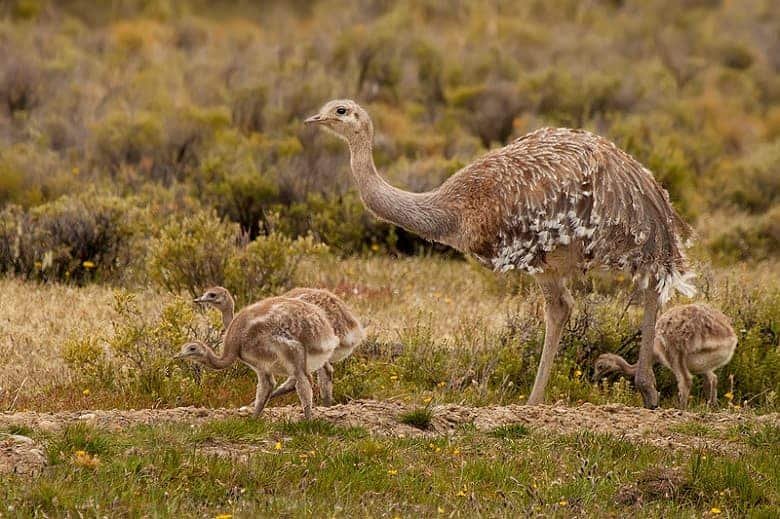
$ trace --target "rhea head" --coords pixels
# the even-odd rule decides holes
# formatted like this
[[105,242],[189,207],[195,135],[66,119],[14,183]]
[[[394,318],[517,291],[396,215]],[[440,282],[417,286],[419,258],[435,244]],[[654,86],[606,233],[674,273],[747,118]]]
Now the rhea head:
[[314,125],[323,127],[351,144],[366,141],[370,142],[373,137],[373,125],[367,112],[354,101],[347,99],[329,101],[314,115],[303,121],[307,125]]
[[209,304],[220,310],[229,310],[233,305],[233,300],[226,288],[218,286],[209,288],[200,296],[194,299],[194,303]]
[[207,353],[204,345],[199,342],[191,342],[184,344],[181,348],[180,353],[175,356],[176,359],[188,360],[198,362],[203,362],[207,356]]
[[597,359],[594,365],[594,369],[593,380],[596,381],[609,374],[621,371],[619,364],[616,359],[617,356],[612,354],[602,354]]

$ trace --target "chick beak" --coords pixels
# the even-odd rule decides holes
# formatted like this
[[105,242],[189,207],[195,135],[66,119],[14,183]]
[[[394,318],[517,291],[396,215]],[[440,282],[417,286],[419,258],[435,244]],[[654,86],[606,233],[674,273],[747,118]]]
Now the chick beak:
[[305,125],[309,125],[321,123],[325,120],[324,119],[321,114],[317,114],[305,119],[304,123]]

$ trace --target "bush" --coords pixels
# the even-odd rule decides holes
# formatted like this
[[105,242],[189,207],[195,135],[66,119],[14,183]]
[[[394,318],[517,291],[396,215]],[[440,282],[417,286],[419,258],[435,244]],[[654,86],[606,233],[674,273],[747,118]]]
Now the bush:
[[729,196],[731,200],[739,206],[755,213],[765,211],[775,204],[780,203],[780,145],[780,139],[776,139],[773,143],[764,145],[758,148],[725,173],[731,186]]
[[151,280],[166,289],[176,294],[186,291],[193,296],[200,295],[203,288],[213,285],[223,285],[228,264],[242,239],[241,233],[238,225],[224,222],[213,212],[200,212],[194,215],[180,219],[174,218],[160,230],[159,234],[149,245],[148,273]]
[[504,82],[492,83],[470,87],[462,87],[450,94],[450,104],[460,109],[462,124],[469,128],[472,133],[480,138],[484,147],[489,148],[492,143],[497,142],[505,145],[513,130],[513,123],[521,108],[520,98],[517,88],[510,83]]
[[96,278],[109,279],[126,266],[130,247],[134,236],[133,217],[135,210],[126,199],[89,194],[73,197],[67,196],[27,211],[15,206],[7,206],[0,213],[0,272],[19,274],[32,279],[83,282]]
[[244,304],[292,286],[298,268],[302,260],[327,253],[327,247],[316,243],[311,236],[293,239],[278,233],[259,236],[247,245],[238,249],[230,259],[226,272],[225,284],[238,298],[239,303]]
[[193,296],[199,295],[206,286],[222,285],[229,289],[240,304],[290,288],[300,263],[304,258],[325,253],[326,249],[321,245],[317,245],[310,237],[292,239],[273,232],[250,241],[236,224],[222,221],[214,212],[201,212],[196,215],[179,220],[173,220],[162,228],[159,235],[150,245],[148,271],[150,279],[166,289],[177,294],[186,291]]

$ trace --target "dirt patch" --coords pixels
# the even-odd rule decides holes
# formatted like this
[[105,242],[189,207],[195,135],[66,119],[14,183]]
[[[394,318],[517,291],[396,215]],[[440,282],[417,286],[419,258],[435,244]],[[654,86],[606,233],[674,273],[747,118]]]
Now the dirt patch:
[[14,474],[22,476],[34,476],[40,474],[46,464],[46,458],[40,446],[30,438],[21,435],[5,434],[0,433],[0,474]]
[[[534,430],[545,430],[563,434],[585,431],[612,434],[630,441],[672,448],[708,448],[726,452],[737,452],[741,444],[727,439],[729,430],[740,425],[769,423],[780,426],[780,414],[776,413],[761,416],[732,412],[695,413],[672,409],[651,410],[620,405],[599,406],[588,404],[572,407],[557,405],[528,406],[522,405],[479,407],[468,407],[456,405],[432,406],[433,417],[430,428],[424,431],[399,422],[397,417],[414,407],[395,402],[362,400],[327,408],[317,407],[313,416],[339,425],[362,427],[375,434],[402,437],[453,434],[461,425],[472,424],[479,430],[487,431],[503,425],[522,423]],[[0,414],[0,426],[25,426],[40,430],[56,430],[73,423],[87,423],[95,427],[116,430],[138,424],[157,424],[169,422],[196,424],[219,419],[242,417],[251,418],[246,410],[182,407],[170,409],[112,410],[48,413],[26,412]],[[265,409],[261,419],[280,421],[302,419],[299,406],[284,406]],[[679,432],[680,425],[692,423],[706,425],[708,432],[707,436],[692,436]]]

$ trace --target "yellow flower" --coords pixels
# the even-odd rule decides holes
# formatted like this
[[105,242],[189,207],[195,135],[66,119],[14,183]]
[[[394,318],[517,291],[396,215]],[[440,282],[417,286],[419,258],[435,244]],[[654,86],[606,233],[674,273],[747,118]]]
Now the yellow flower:
[[391,377],[390,375],[390,380],[398,380],[398,376],[396,375],[392,375]]
[[377,244],[375,243],[371,245],[371,249],[373,252],[377,252],[380,250],[380,246]]
[[90,390],[87,388],[85,388],[82,393],[85,396],[89,396],[90,394]]
[[461,452],[460,449],[456,448],[452,451],[453,456],[459,456]]
[[560,500],[558,504],[563,507],[568,506],[568,501],[566,500]]
[[465,497],[466,495],[465,491],[463,489],[456,494],[459,497]]
[[87,260],[82,263],[82,266],[86,269],[92,269],[96,266],[94,262]]
[[35,261],[34,264],[35,268],[38,269],[42,269],[42,262],[40,261]]
[[80,467],[94,469],[99,466],[100,462],[97,456],[93,456],[83,450],[79,450],[74,452],[74,464]]
[[582,375],[582,371],[578,369],[578,370],[575,371],[575,377],[581,377]]
[[733,400],[734,397],[733,392],[730,391],[726,393],[725,392],[724,396],[726,399],[730,401]]
[[275,445],[275,450],[282,450],[282,443],[281,441],[277,441]]
[[446,383],[447,382],[442,381],[437,384],[437,387],[441,388],[445,387]]
[[232,518],[232,514],[218,514],[220,515],[216,515],[214,519],[230,519]]
[[431,402],[432,401],[432,397],[428,396],[423,398],[423,402],[426,403],[426,404]]
[[710,513],[714,515],[718,515],[721,514],[721,510],[719,508],[715,507],[713,507],[712,509],[711,507]]
[[445,511],[443,507],[438,507],[437,510],[437,512],[441,514],[445,513]]
[[395,469],[390,469],[387,471],[388,475],[397,475],[398,471]]

